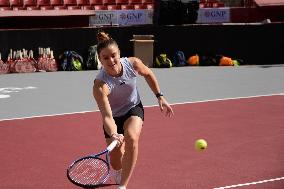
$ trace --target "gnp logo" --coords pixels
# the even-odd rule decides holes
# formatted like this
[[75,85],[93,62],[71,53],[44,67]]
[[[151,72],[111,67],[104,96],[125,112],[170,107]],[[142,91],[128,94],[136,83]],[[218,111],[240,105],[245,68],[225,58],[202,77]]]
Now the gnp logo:
[[205,17],[224,17],[226,15],[226,11],[223,11],[213,10],[211,11],[207,11],[203,14],[205,14]]
[[142,18],[143,14],[141,12],[137,13],[131,12],[133,13],[122,13],[120,14],[120,18],[123,20],[127,19],[128,20],[140,20]]
[[114,14],[112,13],[108,13],[110,14],[102,13],[104,14],[99,14],[95,15],[95,18],[99,20],[112,20],[114,18]]

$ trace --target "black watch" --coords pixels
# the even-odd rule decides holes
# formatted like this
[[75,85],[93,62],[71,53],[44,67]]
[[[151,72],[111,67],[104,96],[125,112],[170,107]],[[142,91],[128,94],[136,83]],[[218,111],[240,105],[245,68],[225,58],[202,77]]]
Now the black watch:
[[159,92],[155,94],[157,98],[162,97],[160,96],[164,96],[162,92]]

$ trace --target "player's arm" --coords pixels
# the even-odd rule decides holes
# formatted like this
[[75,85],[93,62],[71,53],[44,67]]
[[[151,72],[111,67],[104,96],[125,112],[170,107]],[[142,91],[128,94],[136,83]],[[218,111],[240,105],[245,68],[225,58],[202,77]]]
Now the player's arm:
[[93,95],[97,103],[99,109],[101,113],[102,118],[104,127],[106,131],[109,136],[113,136],[113,135],[117,134],[117,127],[113,118],[111,109],[108,98],[109,92],[109,90],[106,84],[103,82],[99,80],[95,80],[94,82],[93,89]]
[[[129,57],[129,59],[132,64],[135,71],[140,75],[144,77],[147,83],[155,95],[161,92],[158,82],[156,77],[150,68],[149,68],[139,59],[135,57]],[[160,96],[159,98],[158,96],[158,101],[161,111],[163,111],[165,107],[166,109],[166,115],[170,117],[173,115],[173,111],[171,107],[167,101],[166,100],[164,96]]]

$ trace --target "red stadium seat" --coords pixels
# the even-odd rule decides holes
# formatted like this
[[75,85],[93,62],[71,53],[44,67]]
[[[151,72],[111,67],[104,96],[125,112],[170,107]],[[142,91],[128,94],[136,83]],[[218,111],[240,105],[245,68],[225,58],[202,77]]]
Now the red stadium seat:
[[53,6],[40,6],[40,10],[53,10],[54,9]]
[[107,10],[107,6],[103,5],[95,5],[94,8],[96,10]]
[[218,2],[218,7],[225,7],[225,4],[222,2]]
[[131,4],[141,4],[142,2],[142,0],[128,0],[128,3]]
[[140,9],[147,9],[147,6],[144,4],[134,4],[134,8],[135,10]]
[[128,4],[128,0],[116,0],[115,3],[118,4],[126,4],[124,5]]
[[57,10],[64,10],[68,8],[65,6],[54,6],[54,9]]
[[36,0],[23,0],[23,3],[24,7],[31,6],[36,6],[37,4],[36,5]]
[[78,10],[82,8],[79,6],[67,6],[67,9],[70,10]]
[[110,10],[120,10],[121,8],[121,6],[119,5],[107,5],[107,9]]
[[86,5],[88,6],[81,6],[81,9],[84,10],[93,10],[93,8],[94,7],[90,6]]
[[154,9],[154,4],[145,4],[147,9],[151,9],[150,10]]
[[13,10],[17,10],[15,11],[20,10],[26,10],[26,8],[21,6],[15,6],[14,5]]
[[37,6],[49,6],[50,5],[50,1],[48,0],[37,0]]
[[50,0],[50,5],[53,6],[62,6],[63,5],[63,1],[59,0]]
[[154,0],[142,0],[142,4],[154,4]]
[[103,4],[103,0],[89,0],[90,5],[102,5]]
[[77,1],[75,0],[63,0],[64,5],[68,6],[69,5],[77,5]]
[[121,7],[122,10],[133,10],[134,9],[134,5],[132,5],[122,4]]
[[77,0],[77,5],[81,6],[85,6],[90,4],[88,0]]
[[109,5],[117,3],[115,1],[117,0],[103,0],[103,4],[105,5]]
[[23,2],[20,0],[10,0],[10,6],[12,6],[15,7],[13,6],[18,7],[23,6]]
[[40,8],[36,6],[27,6],[26,9],[29,10],[40,10]]
[[9,0],[0,0],[0,7],[9,7],[10,5],[10,4]]

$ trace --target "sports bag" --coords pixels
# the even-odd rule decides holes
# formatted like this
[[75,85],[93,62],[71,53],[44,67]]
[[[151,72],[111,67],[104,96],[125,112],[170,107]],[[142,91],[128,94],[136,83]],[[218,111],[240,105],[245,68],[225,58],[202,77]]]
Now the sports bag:
[[90,46],[88,50],[88,56],[85,67],[88,70],[96,70],[101,69],[102,66],[100,61],[99,60],[97,50],[97,45],[92,45],[94,46]]
[[174,61],[173,59],[174,66],[178,67],[182,66],[186,66],[187,64],[187,62],[183,51],[176,51],[174,55]]
[[193,66],[198,66],[199,64],[199,56],[200,55],[196,54],[191,56],[188,58],[188,65]]
[[171,68],[173,66],[171,61],[167,56],[167,54],[160,54],[156,56],[154,64],[154,67],[159,68]]
[[64,53],[59,56],[59,60],[61,69],[64,71],[80,71],[82,70],[83,60],[82,56],[77,53],[78,52],[72,51],[65,51]]

